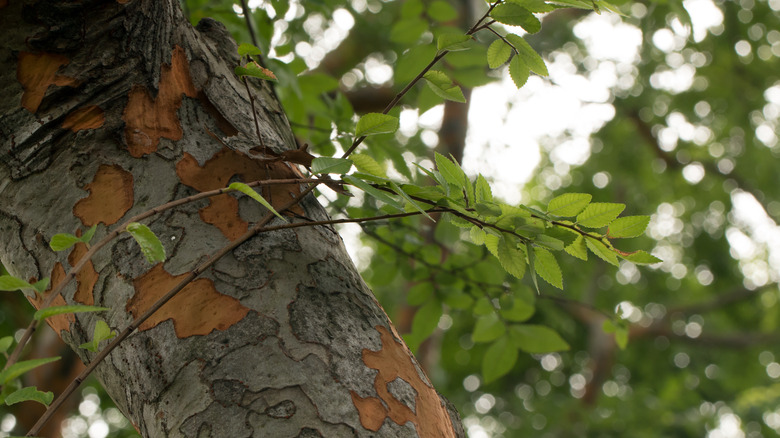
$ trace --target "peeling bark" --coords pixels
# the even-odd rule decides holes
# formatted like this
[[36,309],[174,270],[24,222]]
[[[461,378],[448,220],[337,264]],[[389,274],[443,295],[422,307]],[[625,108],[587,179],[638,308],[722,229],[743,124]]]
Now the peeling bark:
[[[202,191],[223,187],[235,180],[301,177],[294,163],[260,161],[246,90],[232,73],[236,57],[224,48],[236,48],[220,24],[205,19],[196,29],[185,22],[176,1],[147,0],[62,2],[53,0],[1,2],[0,26],[5,32],[0,47],[0,259],[15,276],[32,279],[50,276],[56,285],[86,251],[80,244],[66,254],[50,252],[48,242],[53,235],[99,224],[96,239],[106,235],[109,227],[152,207]],[[112,398],[144,437],[359,436],[464,436],[456,413],[434,389],[347,256],[339,236],[331,227],[319,226],[257,235],[217,262],[118,347],[96,371]],[[58,302],[95,304],[112,308],[104,314],[61,315],[47,322],[87,364],[95,355],[76,346],[88,341],[98,317],[120,331],[182,276],[268,212],[249,198],[226,194],[155,215],[147,224],[163,241],[168,258],[164,264],[148,265],[131,239],[121,237],[99,253],[66,289]],[[255,87],[261,134],[271,156],[281,156],[296,149],[286,118],[266,83]],[[286,220],[327,219],[326,213],[311,195]],[[275,206],[283,204],[300,193],[300,185],[286,185],[263,191]],[[227,149],[208,133],[222,137]],[[39,306],[42,297],[27,297]]]

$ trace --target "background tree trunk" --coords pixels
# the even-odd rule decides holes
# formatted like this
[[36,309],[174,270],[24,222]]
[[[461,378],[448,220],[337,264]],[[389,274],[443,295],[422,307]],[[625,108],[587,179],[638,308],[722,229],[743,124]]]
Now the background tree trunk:
[[[128,217],[174,199],[226,186],[232,181],[300,177],[294,165],[279,161],[268,164],[255,159],[265,151],[258,146],[246,91],[231,71],[237,62],[235,45],[219,23],[204,19],[195,30],[183,18],[176,0],[0,2],[0,28],[4,29],[0,55],[0,260],[14,275],[28,279],[49,277],[55,285],[87,249],[79,244],[66,255],[51,252],[47,245],[53,235],[99,224],[96,239]],[[331,227],[317,226],[261,234],[246,242],[195,280],[110,355],[96,373],[121,410],[145,437],[354,436],[463,436],[457,414],[435,390],[356,271],[337,234]],[[168,256],[167,262],[150,267],[131,238],[123,236],[101,251],[64,292],[61,302],[110,306],[110,312],[51,318],[49,323],[72,348],[89,341],[97,319],[105,319],[114,330],[123,329],[200,262],[242,234],[267,212],[247,197],[220,195],[153,216],[148,225],[163,240]],[[285,117],[269,87],[255,88],[262,139],[271,156],[296,147]],[[287,220],[323,220],[328,216],[314,198],[308,195]],[[301,193],[298,184],[263,191],[276,207]],[[95,354],[76,348],[86,364]],[[225,140],[226,148],[210,136],[208,131]]]

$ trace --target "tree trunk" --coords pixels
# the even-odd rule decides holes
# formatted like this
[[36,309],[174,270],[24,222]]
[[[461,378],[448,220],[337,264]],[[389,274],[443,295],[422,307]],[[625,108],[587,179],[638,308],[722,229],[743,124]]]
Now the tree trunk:
[[[230,182],[301,177],[293,163],[257,160],[296,148],[283,111],[267,85],[253,87],[264,148],[259,147],[246,91],[231,71],[237,62],[234,43],[220,24],[206,18],[195,29],[186,22],[175,0],[61,1],[0,1],[0,164],[0,260],[13,275],[32,280],[50,276],[55,285],[87,250],[81,243],[62,255],[47,248],[52,235],[99,225],[94,242],[127,218],[161,204],[199,192],[226,187]],[[190,284],[108,356],[95,372],[118,406],[145,437],[356,436],[463,436],[457,415],[433,387],[354,268],[333,228],[319,225],[258,234],[220,260]],[[49,325],[88,363],[96,355],[77,346],[90,340],[97,319],[104,319],[112,329],[121,330],[202,261],[244,233],[267,212],[248,197],[224,194],[153,215],[147,224],[161,238],[169,258],[163,263],[150,266],[133,240],[125,234],[98,253],[65,290],[57,302],[102,305],[112,310],[50,318]],[[287,217],[288,221],[327,219],[323,209],[310,194]],[[294,184],[262,192],[277,207],[293,199],[303,186]],[[29,296],[35,305],[43,299]]]

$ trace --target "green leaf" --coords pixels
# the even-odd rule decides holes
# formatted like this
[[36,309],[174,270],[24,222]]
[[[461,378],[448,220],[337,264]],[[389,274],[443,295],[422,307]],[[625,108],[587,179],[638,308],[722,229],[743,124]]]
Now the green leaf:
[[391,29],[389,37],[391,41],[405,45],[409,45],[416,42],[428,28],[429,24],[424,20],[418,17],[412,17],[407,19],[403,19],[395,23]]
[[417,346],[429,336],[431,335],[438,325],[438,323],[442,315],[442,307],[440,302],[436,300],[432,300],[418,309],[412,321],[412,335],[414,339],[410,348],[416,351]]
[[518,349],[508,336],[504,336],[489,346],[483,357],[482,368],[482,373],[485,383],[491,382],[503,376],[512,370],[518,358]]
[[521,58],[522,63],[526,65],[530,70],[542,76],[548,76],[548,71],[543,59],[522,37],[512,34],[510,34],[505,37],[514,47],[517,51],[517,55]]
[[530,75],[530,71],[528,66],[524,64],[519,56],[514,56],[510,62],[509,66],[509,70],[510,76],[518,89],[523,87],[527,81]]
[[585,242],[588,248],[597,256],[603,260],[615,266],[619,266],[617,254],[608,248],[601,242],[595,239],[591,238],[586,238]]
[[448,159],[437,152],[435,152],[435,160],[438,170],[447,182],[461,189],[465,189],[465,184],[466,178],[465,174],[459,165],[453,160]]
[[423,77],[427,82],[432,91],[439,96],[445,99],[462,103],[467,102],[460,87],[452,83],[451,79],[444,73],[439,71],[431,70],[426,72]]
[[559,289],[563,289],[562,276],[561,270],[553,254],[544,248],[534,247],[535,259],[535,270],[545,281]]
[[483,315],[481,316],[493,314],[495,309],[491,303],[485,296],[478,298],[472,310],[474,315]]
[[9,275],[2,275],[0,278],[0,291],[12,291],[25,289],[29,288],[33,288],[33,285],[19,278]]
[[318,174],[347,174],[351,169],[353,161],[349,159],[343,158],[321,157],[313,158],[311,168],[313,173]]
[[439,52],[447,50],[451,52],[456,51],[468,50],[470,48],[467,44],[472,38],[471,36],[457,33],[446,33],[438,37],[437,42],[437,48]]
[[620,324],[616,324],[610,320],[606,320],[602,327],[603,331],[608,334],[610,333],[614,333],[615,340],[620,349],[623,350],[626,348],[628,341],[628,331],[626,327]]
[[43,365],[59,360],[61,357],[51,357],[49,358],[45,358],[21,361],[0,372],[0,384],[4,385],[16,378],[29,371]]
[[618,217],[621,212],[625,209],[625,204],[615,203],[591,203],[576,217],[576,221],[579,225],[590,228],[600,228],[609,224]]
[[496,314],[491,312],[490,314],[479,317],[476,321],[472,335],[472,340],[477,343],[482,342],[489,342],[499,338],[506,332],[506,324],[498,318]]
[[493,200],[492,191],[489,184],[485,178],[480,174],[477,178],[475,188],[476,202],[489,202]]
[[564,250],[571,255],[577,258],[582,260],[587,261],[588,258],[587,253],[587,247],[585,242],[585,238],[580,234],[574,241],[571,245],[567,246]]
[[346,182],[362,190],[371,196],[399,210],[403,211],[404,209],[402,205],[385,192],[377,189],[362,180],[351,175],[346,175],[341,178]]
[[385,114],[377,113],[369,113],[360,118],[357,124],[355,136],[358,137],[387,133],[393,133],[397,131],[399,127],[399,118]]
[[350,157],[358,171],[383,178],[387,178],[387,174],[381,165],[372,157],[366,154],[353,153]]
[[529,33],[537,33],[541,28],[541,23],[529,10],[517,4],[511,3],[503,3],[494,8],[490,15],[494,19],[499,22],[507,25],[520,26]]
[[453,6],[446,1],[442,0],[434,0],[430,5],[427,11],[427,15],[432,19],[439,22],[449,21],[457,18],[457,12]]
[[505,235],[503,235],[498,242],[497,248],[498,258],[501,265],[508,273],[519,279],[523,278],[525,270],[525,256],[521,251],[517,249],[515,239]]
[[507,61],[512,54],[512,48],[501,39],[494,40],[488,48],[487,55],[488,66],[492,69],[499,67]]
[[449,293],[444,296],[444,303],[450,307],[454,309],[461,309],[461,310],[470,308],[474,304],[474,299],[469,295],[465,293],[459,291],[454,293]]
[[421,305],[427,301],[433,294],[434,290],[433,284],[428,281],[419,283],[411,287],[407,293],[406,299],[408,304],[413,306],[417,306]]
[[165,261],[166,257],[165,250],[157,236],[145,225],[135,222],[134,222],[127,225],[126,230],[136,241],[139,245],[147,261],[152,264]]
[[3,353],[7,351],[10,347],[13,344],[14,340],[13,336],[6,336],[1,338],[0,339],[0,353]]
[[524,324],[522,325],[514,325],[510,327],[509,334],[515,346],[525,352],[535,354],[569,350],[570,347],[566,341],[562,339],[558,333],[548,327],[537,325]]
[[538,294],[541,294],[536,274],[536,270],[535,266],[536,262],[535,257],[535,253],[531,244],[526,242],[526,249],[528,258],[528,262],[530,269],[533,283]]
[[50,248],[54,251],[61,251],[69,248],[76,244],[81,242],[80,238],[72,234],[64,233],[58,233],[53,236],[49,244]]
[[[564,242],[556,238],[544,234],[540,234],[535,237],[534,242],[536,245],[541,246],[550,250],[559,251],[564,249]],[[572,242],[574,238],[572,235]]]
[[535,307],[522,299],[514,298],[511,303],[506,309],[502,308],[499,312],[501,317],[509,321],[518,322],[523,322],[529,319],[535,312]]
[[547,213],[563,217],[573,217],[577,215],[585,209],[591,201],[592,197],[590,194],[576,193],[566,193],[552,199],[548,204]]
[[474,225],[470,230],[469,234],[471,239],[474,244],[479,245],[483,245],[485,242],[486,235],[485,231],[478,226]]
[[38,391],[36,386],[22,388],[10,394],[5,399],[5,404],[10,405],[26,401],[34,401],[42,404],[47,407],[53,400],[54,396],[53,392],[46,392]]
[[527,9],[531,12],[535,13],[552,12],[555,8],[547,3],[543,0],[511,0],[510,3],[515,3],[520,5]]
[[95,326],[93,333],[93,337],[92,341],[85,343],[80,345],[79,348],[85,349],[92,352],[97,352],[99,348],[99,342],[110,339],[116,336],[116,331],[112,331],[106,322],[102,320],[98,320]]
[[500,237],[490,233],[486,233],[485,240],[485,245],[488,250],[493,255],[500,260],[498,249],[499,243],[501,239]]
[[244,66],[239,66],[235,67],[234,72],[238,77],[244,76],[248,76],[270,81],[275,82],[277,81],[275,74],[270,70],[263,67],[253,61],[249,63]]
[[407,194],[394,182],[390,180],[389,185],[392,190],[407,201],[408,204],[414,209],[420,212],[427,218],[433,222],[436,222],[422,207]]
[[261,55],[262,51],[257,47],[251,44],[243,43],[238,46],[238,52],[239,56],[243,56],[250,55],[250,56],[257,55]]
[[661,262],[662,260],[642,250],[641,250],[630,253],[625,253],[619,252],[618,255],[622,258],[633,263],[638,264],[652,264]]
[[278,213],[272,205],[253,189],[247,185],[243,183],[237,182],[233,182],[228,187],[229,189],[238,191],[245,194],[253,199],[258,202],[275,215],[281,219],[286,221],[286,219]]
[[38,320],[42,320],[49,317],[62,314],[71,313],[96,312],[110,310],[110,308],[104,307],[81,305],[67,305],[65,306],[54,306],[38,310],[34,315],[34,319]]
[[46,277],[38,281],[32,285],[33,289],[37,292],[39,293],[43,293],[48,287],[50,282],[50,278]]
[[96,231],[98,225],[94,225],[88,229],[81,237],[80,239],[83,243],[87,244],[90,242],[94,235]]
[[650,216],[628,216],[624,217],[618,218],[609,224],[607,235],[610,238],[630,238],[639,236],[643,234],[650,220]]

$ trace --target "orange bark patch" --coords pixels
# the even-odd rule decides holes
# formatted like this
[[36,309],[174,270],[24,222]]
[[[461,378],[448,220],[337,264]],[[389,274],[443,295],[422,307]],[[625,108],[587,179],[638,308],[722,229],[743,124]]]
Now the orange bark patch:
[[36,112],[49,86],[53,85],[62,86],[77,86],[80,82],[73,78],[56,74],[57,70],[71,61],[63,55],[44,53],[35,54],[27,52],[20,52],[17,64],[17,79],[24,89],[20,105],[32,113]]
[[[39,311],[49,293],[51,293],[53,287],[57,285],[66,278],[66,274],[64,268],[60,263],[56,263],[51,274],[51,280],[49,289],[42,294],[36,294],[35,297],[27,297],[28,301]],[[60,314],[46,318],[46,321],[59,337],[61,331],[69,331],[71,322],[75,322],[75,316],[72,314]],[[67,304],[60,294],[53,300],[52,306],[63,306]]]
[[92,182],[84,186],[90,193],[87,197],[80,200],[73,207],[74,215],[78,217],[84,225],[91,226],[102,222],[107,225],[115,224],[133,205],[133,179],[132,174],[117,165],[101,165],[95,175]]
[[99,107],[95,105],[84,107],[75,110],[67,115],[61,127],[76,132],[81,130],[94,129],[101,127],[105,121],[104,111]]
[[191,80],[188,63],[184,50],[177,45],[173,50],[170,65],[166,64],[162,65],[157,97],[153,97],[143,86],[135,85],[129,93],[127,105],[124,110],[123,119],[126,123],[125,132],[125,138],[130,154],[136,158],[156,151],[161,136],[175,141],[181,139],[183,133],[177,113],[183,99],[182,94],[195,98],[197,91]]
[[[351,391],[353,402],[359,413],[361,424],[368,430],[377,431],[388,417],[397,424],[413,422],[420,437],[456,437],[455,433],[448,413],[435,390],[422,379],[411,358],[411,353],[406,346],[396,340],[386,327],[380,326],[374,327],[380,332],[383,348],[378,351],[363,349],[363,362],[370,368],[378,370],[374,385],[379,398],[371,397],[363,398]],[[387,389],[387,385],[399,377],[416,390],[415,405],[416,413],[392,395]]]
[[[298,178],[292,169],[279,162],[267,163],[267,167],[261,162],[234,150],[223,148],[201,167],[192,155],[185,153],[183,158],[176,164],[176,170],[181,182],[199,191],[215,190],[226,187],[234,176],[248,183],[256,180]],[[228,239],[235,240],[248,230],[248,223],[239,216],[237,199],[230,195],[225,194],[208,198],[210,204],[199,211],[202,220],[217,227]],[[300,192],[297,185],[275,185],[263,189],[263,195],[275,208],[293,199],[291,192],[296,195]],[[302,214],[300,207],[295,207],[293,211]]]
[[[215,330],[225,330],[245,317],[249,310],[234,298],[221,294],[216,290],[212,281],[208,279],[197,279],[191,282],[138,328],[142,331],[150,329],[167,320],[172,320],[177,337],[182,338],[198,335],[206,335]],[[145,312],[161,297],[176,286],[187,274],[173,276],[163,269],[162,263],[134,280],[135,295],[127,302],[126,309],[136,318]]]
[[[74,300],[82,304],[89,305],[94,305],[94,300],[93,289],[98,280],[98,274],[94,268],[93,262],[89,260],[76,276],[77,285],[77,289],[74,296]],[[82,243],[78,243],[74,247],[68,257],[68,261],[71,266],[75,266],[88,251],[86,245]]]

